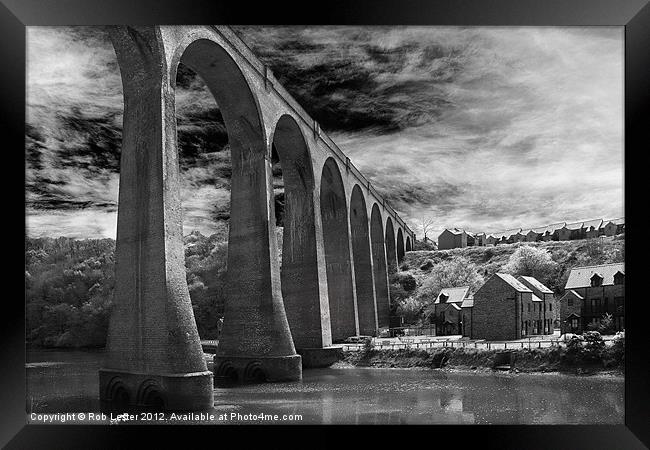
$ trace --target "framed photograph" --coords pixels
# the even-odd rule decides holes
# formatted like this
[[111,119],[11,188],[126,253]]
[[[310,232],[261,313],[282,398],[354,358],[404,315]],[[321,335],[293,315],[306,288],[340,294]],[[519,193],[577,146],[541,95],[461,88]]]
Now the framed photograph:
[[311,9],[304,5],[244,5],[202,1],[52,2],[2,0],[2,127],[8,163],[8,211],[25,243],[15,249],[26,265],[7,280],[24,278],[24,304],[8,296],[3,335],[3,425],[0,440],[7,448],[114,447],[141,434],[163,443],[180,432],[212,443],[216,432],[246,440],[246,428],[260,426],[276,439],[313,427],[385,433],[399,446],[401,431],[415,430],[434,445],[444,439],[465,445],[471,436],[491,448],[649,448],[647,305],[641,294],[645,180],[633,168],[645,168],[650,80],[650,7],[647,0],[603,1],[507,0],[335,2]]

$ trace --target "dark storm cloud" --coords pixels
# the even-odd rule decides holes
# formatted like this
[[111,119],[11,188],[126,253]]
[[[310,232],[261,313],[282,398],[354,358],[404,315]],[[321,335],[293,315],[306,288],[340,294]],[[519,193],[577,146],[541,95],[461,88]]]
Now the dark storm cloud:
[[[457,226],[487,231],[601,216],[623,215],[622,42],[621,28],[309,27],[235,27],[238,33],[290,92],[408,221],[427,215],[436,219],[436,227]],[[59,28],[28,28],[28,127],[26,139],[27,199],[32,208],[28,218],[29,233],[114,236],[122,112],[121,81],[113,50],[104,31],[87,27]],[[182,65],[178,72],[176,97],[185,230],[199,229],[208,234],[215,221],[229,218],[230,160],[227,136],[217,105],[200,78]]]

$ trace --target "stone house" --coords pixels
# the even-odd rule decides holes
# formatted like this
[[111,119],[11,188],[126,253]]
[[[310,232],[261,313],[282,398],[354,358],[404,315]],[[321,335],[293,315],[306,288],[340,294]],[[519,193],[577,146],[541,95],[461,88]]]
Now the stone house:
[[612,314],[614,321],[614,326],[617,331],[624,329],[624,320],[625,274],[624,263],[614,263],[601,265],[577,267],[571,270],[565,288],[565,293],[560,302],[560,317],[563,332],[577,332],[572,330],[586,331],[590,324],[596,325],[600,323],[605,313]]
[[562,223],[557,223],[546,226],[542,238],[543,241],[559,240],[559,230],[563,228],[566,224],[566,222],[560,222]]
[[471,310],[471,326],[462,330],[473,339],[500,340],[513,340],[533,334],[543,334],[544,326],[544,300],[534,295],[532,290],[509,274],[495,273],[478,290],[474,295]]
[[598,237],[604,234],[603,223],[603,219],[596,219],[588,221],[583,223],[584,234],[584,238],[593,238]]
[[574,290],[572,289],[565,292],[564,296],[560,299],[561,333],[564,334],[568,333],[579,334],[583,333],[582,320],[582,313],[583,297]]
[[515,242],[517,242],[517,235],[521,233],[522,229],[518,227],[518,229],[507,230],[502,233],[501,242],[499,243],[504,243],[511,244]]
[[603,233],[607,236],[611,236],[623,233],[625,230],[625,222],[624,218],[619,218],[617,219],[613,219],[605,221],[603,225]]
[[465,287],[447,288],[442,289],[434,302],[434,311],[435,335],[453,335],[462,334],[462,314],[461,310],[463,302],[469,297],[469,286],[463,286]]
[[560,241],[579,239],[583,236],[583,222],[575,222],[566,224],[558,230],[558,236]]
[[559,328],[559,309],[556,304],[554,292],[535,278],[530,276],[520,276],[516,279],[533,291],[533,294],[542,301],[540,308],[542,324],[538,328],[543,332],[540,334],[552,334],[555,327]]
[[526,241],[529,242],[534,242],[541,241],[546,230],[546,227],[541,227],[537,228],[534,228],[530,230],[526,233]]
[[439,235],[438,240],[438,249],[441,250],[457,248],[465,248],[468,244],[468,235],[464,230],[456,228],[452,228],[450,229],[446,229]]
[[501,235],[498,233],[488,233],[486,237],[486,245],[497,245],[501,239]]
[[474,237],[474,245],[477,246],[486,246],[487,244],[486,238],[487,239],[486,233],[481,232],[479,233],[472,233]]
[[513,242],[525,242],[527,239],[527,233],[531,230],[525,229],[527,230],[522,229],[513,235]]

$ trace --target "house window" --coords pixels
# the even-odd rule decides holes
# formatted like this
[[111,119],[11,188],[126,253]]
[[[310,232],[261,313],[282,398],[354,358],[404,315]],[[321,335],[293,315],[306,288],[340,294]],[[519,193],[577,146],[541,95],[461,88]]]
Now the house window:
[[528,308],[528,313],[532,312],[531,311],[531,307],[530,306],[532,305],[528,304],[527,306],[528,306],[527,310]]
[[552,303],[549,303],[548,305],[549,311],[552,311]]
[[598,287],[602,286],[603,278],[598,274],[594,274],[591,278],[591,287]]
[[573,298],[569,298],[567,301],[567,305],[569,306],[573,306],[574,303]]
[[571,328],[573,329],[577,329],[578,327],[578,319],[576,318],[572,318],[571,321]]
[[619,271],[614,276],[614,284],[616,285],[620,285],[624,284],[624,274]]

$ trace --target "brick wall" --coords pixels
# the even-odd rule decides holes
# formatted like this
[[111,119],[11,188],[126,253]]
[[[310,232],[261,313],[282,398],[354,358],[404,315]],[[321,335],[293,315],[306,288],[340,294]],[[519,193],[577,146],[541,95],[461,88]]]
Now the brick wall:
[[[563,334],[572,332],[571,325],[566,319],[572,314],[576,314],[582,317],[582,309],[583,305],[581,300],[568,291],[566,295],[561,298],[560,303],[560,315],[561,331]],[[582,322],[579,320],[579,328],[576,332],[582,332]],[[572,299],[572,305],[569,305],[569,299]]]
[[[607,285],[606,286],[579,288],[573,289],[577,292],[584,298],[582,305],[581,312],[583,329],[586,329],[587,325],[594,319],[599,320],[606,313],[612,314],[616,323],[619,317],[624,317],[624,307],[618,308],[616,298],[624,299],[624,285]],[[592,306],[592,300],[595,300],[594,304]],[[621,329],[620,325],[617,329]]]
[[[457,310],[449,303],[440,303],[434,305],[434,310],[435,314],[439,321],[437,322],[436,331],[436,335],[440,335],[449,334],[444,332],[445,328],[444,322],[449,321],[453,323],[452,329],[455,330],[450,334],[456,334],[460,332],[459,325],[462,319],[461,312]],[[444,312],[444,320],[441,318]]]
[[476,339],[499,340],[509,340],[518,338],[519,327],[517,323],[519,319],[519,299],[515,289],[497,276],[493,276],[477,291],[474,297],[471,338]]

